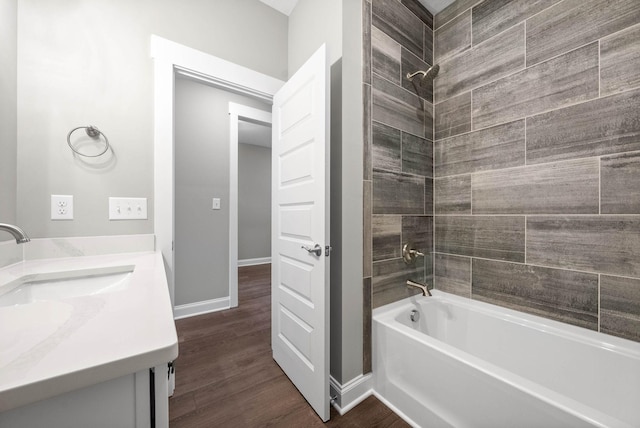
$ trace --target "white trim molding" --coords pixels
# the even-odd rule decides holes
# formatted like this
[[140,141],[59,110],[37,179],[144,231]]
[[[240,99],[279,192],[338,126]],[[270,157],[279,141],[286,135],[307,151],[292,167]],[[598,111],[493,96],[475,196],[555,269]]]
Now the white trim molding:
[[224,297],[215,299],[180,305],[174,306],[174,318],[175,320],[203,314],[225,310],[230,308],[230,301],[229,297]]
[[373,389],[372,393],[375,397],[402,419],[409,425],[414,428],[422,428],[418,424],[401,411],[394,405],[386,399],[380,394]]
[[238,267],[245,266],[249,266],[265,264],[270,264],[271,262],[271,257],[265,257],[263,258],[257,258],[238,260],[237,265]]
[[332,404],[341,416],[373,394],[373,382],[372,373],[364,375],[360,375],[346,383],[345,385],[342,385],[330,375],[330,392],[332,399]]

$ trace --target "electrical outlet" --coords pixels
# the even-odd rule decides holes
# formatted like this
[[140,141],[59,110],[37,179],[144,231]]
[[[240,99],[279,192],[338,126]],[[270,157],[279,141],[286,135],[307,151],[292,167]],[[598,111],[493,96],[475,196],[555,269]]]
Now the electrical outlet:
[[110,197],[109,200],[109,220],[134,220],[147,219],[147,198],[132,198]]
[[73,195],[51,195],[51,220],[73,220]]

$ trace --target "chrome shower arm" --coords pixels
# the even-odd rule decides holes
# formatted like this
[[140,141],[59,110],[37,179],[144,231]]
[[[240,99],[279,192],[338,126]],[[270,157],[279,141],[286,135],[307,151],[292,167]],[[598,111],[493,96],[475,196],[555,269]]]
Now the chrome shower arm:
[[422,77],[424,78],[428,72],[419,70],[413,73],[407,73],[406,77],[411,81],[416,75],[420,74],[424,75]]

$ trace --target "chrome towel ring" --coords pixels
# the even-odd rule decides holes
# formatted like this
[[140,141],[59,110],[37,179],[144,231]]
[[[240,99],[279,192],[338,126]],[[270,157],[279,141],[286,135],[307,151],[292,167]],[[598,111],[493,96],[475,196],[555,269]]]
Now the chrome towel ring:
[[[95,126],[80,126],[73,129],[68,133],[67,137],[67,141],[69,146],[73,152],[81,156],[88,157],[97,157],[102,155],[108,151],[110,147],[108,139],[106,135]],[[99,153],[94,155],[90,155],[84,154],[75,149],[72,144],[70,140],[71,135],[78,129],[85,129],[86,134],[90,137],[94,139],[99,139],[100,135],[104,136],[105,144],[104,150]]]

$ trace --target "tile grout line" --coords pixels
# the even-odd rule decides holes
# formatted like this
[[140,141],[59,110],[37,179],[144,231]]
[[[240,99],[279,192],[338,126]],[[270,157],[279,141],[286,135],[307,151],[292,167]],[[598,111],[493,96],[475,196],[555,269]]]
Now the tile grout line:
[[[469,188],[468,186],[469,194],[468,192],[469,200],[469,215],[473,215],[472,199],[473,197],[473,174],[468,174],[469,176]],[[447,215],[451,215],[449,214],[444,214]],[[454,214],[456,214],[455,211]]]
[[638,22],[618,30],[614,32],[601,37],[597,39],[598,41],[615,37],[619,35],[619,33],[632,29],[637,26],[640,26],[640,22]]
[[524,69],[528,68],[527,67],[526,59],[527,57],[527,46],[526,42],[527,36],[527,19],[525,19],[524,22],[524,42],[523,40],[524,48]]
[[[541,111],[531,115],[527,115],[504,122],[502,122],[481,128],[443,138],[437,139],[438,142],[443,141],[481,131],[504,125],[522,120],[565,109],[600,100],[603,100],[611,97],[618,96],[631,92],[640,90],[640,85],[622,91],[613,93],[597,98],[593,98],[573,103],[568,104],[555,108]],[[462,95],[469,91],[465,91]],[[448,101],[448,99],[442,102]],[[479,89],[480,87],[474,89]]]
[[544,265],[532,263],[527,263],[507,260],[493,259],[485,257],[472,256],[463,254],[451,253],[443,251],[436,251],[437,254],[481,260],[500,263],[510,263],[525,266],[523,265],[534,267],[555,270],[567,271],[593,275],[604,275],[619,278],[636,280],[640,280],[640,276],[638,277],[627,276],[602,272],[587,271],[566,267],[561,267],[548,265]]
[[[431,152],[432,156],[432,166],[431,170],[432,182],[432,199],[433,203],[431,239],[432,241],[431,253],[432,263],[432,285],[434,289],[436,285],[436,272],[435,246],[436,240],[436,198],[435,159],[436,154],[435,141],[436,124],[435,107],[435,98],[436,82],[434,77],[431,89],[431,103],[432,123],[431,144],[432,148]],[[432,55],[431,59],[432,65],[435,65],[436,58],[435,57],[437,45],[435,30],[435,15],[432,31]]]
[[615,274],[598,272],[578,270],[571,268],[566,268],[554,266],[527,263],[504,260],[494,259],[483,257],[464,255],[453,253],[449,253],[442,251],[434,251],[434,257],[437,255],[451,257],[469,259],[470,262],[475,259],[491,262],[516,264],[523,266],[525,265],[538,268],[563,271],[580,273],[590,275],[597,275],[600,283],[600,276],[607,276],[611,277],[639,281],[640,277],[634,277]]
[[527,262],[527,229],[528,229],[527,225],[528,219],[527,220],[527,215],[525,215],[524,220],[524,263],[526,266]]
[[[436,30],[435,27],[434,32],[445,26],[449,23],[463,14],[468,10],[472,9],[480,3],[483,1],[481,0],[477,0],[476,3],[469,7],[465,9],[456,15],[451,18],[443,24],[441,24]],[[434,28],[435,26],[436,26],[435,21],[435,16],[434,14]]]
[[554,164],[584,163],[594,160],[592,159],[597,159],[601,156],[591,156],[587,157],[559,160],[535,164],[525,164],[505,167],[489,170],[472,171],[468,172],[436,177],[439,178],[449,178],[458,177],[466,175],[479,175],[497,173],[503,173],[519,169],[532,169],[541,166],[550,166]]
[[472,132],[474,131],[473,126],[473,90],[471,90],[470,93],[470,131],[468,132]]
[[373,310],[373,223],[373,134],[373,36],[372,32],[373,28],[373,5],[370,1],[368,9],[368,17],[369,44],[368,48],[369,64],[368,63],[369,71],[368,75],[369,87],[369,96],[367,101],[369,109],[369,119],[367,124],[369,136],[368,147],[369,167],[368,165],[370,186],[369,199],[369,218],[370,252],[370,257],[367,261],[371,278],[370,293],[370,306],[369,310]]
[[[495,34],[479,43],[480,44],[484,43],[505,32],[516,26],[533,18],[551,8],[556,6],[562,2],[562,0],[557,3],[551,5],[543,9],[528,17],[521,20],[509,27]],[[440,26],[437,30],[435,29],[433,30],[434,32],[447,25],[455,19],[466,12],[467,10],[472,9],[479,5],[482,1],[478,1],[474,5],[463,11],[445,23]],[[471,17],[473,17],[473,9],[471,12]],[[616,32],[623,31],[624,30],[619,30]],[[604,36],[609,37],[610,35]],[[434,25],[435,28],[435,22]]]
[[423,136],[417,135],[414,133],[404,130],[402,130],[393,125],[384,122],[380,120],[376,120],[372,119],[371,122],[373,125],[373,122],[384,125],[398,131],[403,132],[404,132],[417,138],[420,138],[429,141],[428,139]]
[[473,299],[473,257],[469,257],[469,266],[470,270],[469,281],[470,281],[469,288],[470,299]]
[[400,158],[400,173],[406,173],[404,172],[403,157],[403,135],[404,133],[401,129],[400,132],[400,146],[399,150]]
[[[600,159],[604,156],[632,155],[640,155],[640,150],[632,150],[623,152],[607,153],[601,155],[585,157],[580,157],[567,159],[563,159],[537,163],[531,163],[520,165],[504,167],[493,169],[474,171],[465,172],[453,174],[443,175],[432,177],[435,179],[453,178],[467,175],[500,172],[507,170],[528,167],[530,168],[540,166],[566,162],[576,162],[580,160],[586,160],[594,158]],[[434,174],[435,172],[435,166],[434,168]],[[437,142],[443,141],[441,140]]]
[[599,272],[598,277],[598,332],[602,331],[601,330],[601,275]]
[[[640,214],[599,214],[594,212],[594,213],[583,214],[579,213],[552,213],[548,214],[540,213],[490,213],[462,214],[438,214],[439,216],[446,217],[519,217],[525,216],[530,217],[572,217],[583,218],[594,217],[603,219],[625,217],[629,217],[640,220]],[[421,215],[419,214],[410,214],[413,215]]]
[[598,157],[598,214],[602,215],[602,203],[601,198],[602,200],[601,177],[601,167],[602,161],[601,157]]
[[469,18],[470,24],[469,24],[470,44],[470,48],[471,50],[474,46],[473,39],[473,7],[472,7],[469,14],[470,15]]
[[524,166],[527,166],[527,118],[525,118],[524,121]]
[[[384,172],[401,175],[410,176],[407,178],[432,178],[433,180],[433,177],[429,177],[424,175],[407,172],[390,170],[391,169],[379,168],[372,168],[372,174],[374,172],[373,171]],[[367,180],[370,181],[374,181],[372,180]]]
[[[577,47],[571,49],[539,62],[535,64],[527,65],[525,56],[525,67],[513,71],[501,77],[486,82],[480,85],[475,86],[466,91],[459,94],[456,94],[445,99],[437,101],[437,104],[444,102],[450,99],[472,90],[481,88],[490,84],[492,84],[504,79],[511,77],[516,74],[540,65],[568,54],[594,43],[599,42],[599,39],[596,39]],[[445,63],[458,56],[463,55],[471,51],[471,49],[462,52],[457,54],[451,57],[444,61]],[[435,93],[434,96],[434,104],[436,104],[435,101]]]
[[[488,39],[483,41],[476,46],[482,45],[493,38],[517,26],[524,22],[525,24],[525,41],[524,39],[525,48],[524,52],[525,58],[525,68],[521,69],[497,79],[476,87],[471,88],[470,90],[477,89],[487,84],[492,83],[512,75],[525,69],[533,67],[566,54],[595,42],[599,44],[601,40],[613,37],[622,32],[634,27],[639,24],[635,24],[624,28],[615,32],[591,41],[584,44],[548,58],[534,64],[526,65],[526,32],[527,22],[531,17],[526,19],[517,23]],[[444,60],[445,63],[456,57],[468,52],[472,49],[469,49],[462,52],[457,53]],[[439,103],[454,97],[453,96],[438,102]],[[553,5],[546,9],[556,6]],[[436,104],[434,98],[434,105]]]
[[599,38],[598,43],[598,99],[600,99],[601,95],[601,47],[601,43]]
[[[398,88],[414,97],[418,98],[418,100],[426,102],[432,105],[434,103],[430,103],[425,99],[416,93],[412,92],[411,91],[396,83],[379,74],[372,71],[372,88],[382,92],[388,95],[387,93],[383,91],[379,88],[375,88],[373,84],[373,77],[375,76]],[[391,97],[397,100],[399,98]]]

